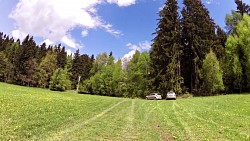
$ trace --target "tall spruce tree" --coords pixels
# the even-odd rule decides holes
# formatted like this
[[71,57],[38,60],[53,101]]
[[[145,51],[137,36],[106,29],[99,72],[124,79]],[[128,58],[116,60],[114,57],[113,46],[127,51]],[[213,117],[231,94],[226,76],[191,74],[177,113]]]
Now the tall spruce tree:
[[150,58],[151,60],[149,72],[150,74],[150,85],[152,89],[159,92],[160,92],[164,97],[167,91],[173,90],[177,92],[181,92],[181,81],[182,79],[180,75],[180,57],[181,53],[180,36],[180,21],[178,13],[178,5],[177,0],[167,0],[163,9],[159,13],[160,18],[159,19],[158,26],[155,32],[156,36],[153,40],[152,48],[150,52]]
[[235,2],[237,6],[237,11],[236,12],[240,13],[243,17],[244,13],[249,14],[250,14],[250,6],[245,3],[242,2],[242,0],[235,0]]
[[205,7],[200,0],[184,0],[183,2],[184,6],[181,12],[183,17],[182,20],[182,42],[184,47],[183,50],[184,55],[182,57],[181,68],[182,66],[182,75],[184,79],[184,84],[187,89],[191,92],[198,95],[202,82],[202,76],[201,71],[202,67],[202,63],[205,57],[205,56],[214,45],[215,43],[214,41],[216,37],[215,34],[215,28],[214,21],[210,18],[208,10]]
[[81,63],[82,63],[79,51],[79,48],[74,54],[73,63],[72,61],[71,76],[72,88],[75,89],[77,85],[79,75],[80,77],[82,72],[80,71],[81,69]]

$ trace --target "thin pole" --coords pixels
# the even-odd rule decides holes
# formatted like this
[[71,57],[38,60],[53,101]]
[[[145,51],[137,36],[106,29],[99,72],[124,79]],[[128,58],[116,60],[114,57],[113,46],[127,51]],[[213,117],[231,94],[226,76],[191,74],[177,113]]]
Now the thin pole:
[[81,76],[78,76],[78,83],[77,88],[77,92],[78,94],[80,80],[81,78]]

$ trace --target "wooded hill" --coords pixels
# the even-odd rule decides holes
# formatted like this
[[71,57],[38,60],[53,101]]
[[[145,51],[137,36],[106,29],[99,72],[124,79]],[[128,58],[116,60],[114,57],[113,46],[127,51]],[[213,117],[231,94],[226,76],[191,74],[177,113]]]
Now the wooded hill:
[[64,47],[60,45],[48,46],[44,43],[41,45],[36,44],[33,38],[29,35],[22,41],[14,39],[2,33],[0,35],[0,81],[18,85],[47,88],[62,91],[76,89],[78,82],[78,76],[81,76],[80,87],[79,91],[89,93],[101,95],[124,97],[143,97],[151,92],[160,92],[164,98],[167,91],[174,90],[177,94],[190,93],[199,96],[215,95],[221,93],[241,93],[250,91],[250,31],[250,7],[240,0],[236,0],[237,10],[232,10],[231,14],[226,15],[226,32],[216,24],[210,16],[208,11],[200,0],[183,0],[184,5],[179,14],[178,0],[167,0],[164,7],[159,13],[159,17],[154,39],[150,52],[136,52],[131,60],[125,59],[115,61],[111,51],[109,55],[105,52],[95,57],[85,54],[81,55],[78,50],[72,55],[68,56]]

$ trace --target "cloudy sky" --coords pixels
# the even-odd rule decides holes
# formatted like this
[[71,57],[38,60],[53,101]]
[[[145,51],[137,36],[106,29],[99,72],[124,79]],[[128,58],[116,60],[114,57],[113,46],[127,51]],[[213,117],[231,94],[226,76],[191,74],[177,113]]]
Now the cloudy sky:
[[[80,53],[94,54],[95,56],[103,52],[109,53],[111,50],[116,59],[130,56],[134,53],[136,49],[142,51],[146,51],[150,49],[150,45],[153,38],[152,34],[155,30],[158,16],[157,13],[166,0],[48,0],[0,0],[0,31],[13,37],[23,39],[28,34],[34,36],[37,43],[47,42],[46,45],[62,43],[70,53],[70,51],[74,53],[76,49],[80,49]],[[224,22],[225,14],[236,8],[233,0],[202,0],[203,2],[210,12],[210,14],[217,24],[223,27],[225,26]],[[179,0],[180,6],[181,8],[183,1]],[[249,0],[242,1],[250,4]]]

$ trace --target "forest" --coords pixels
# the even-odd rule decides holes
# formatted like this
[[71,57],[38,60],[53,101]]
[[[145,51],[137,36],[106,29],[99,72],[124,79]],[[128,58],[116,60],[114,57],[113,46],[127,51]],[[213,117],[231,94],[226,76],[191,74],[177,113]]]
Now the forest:
[[167,92],[171,90],[175,91],[178,95],[187,94],[191,94],[195,96],[209,96],[221,94],[242,93],[250,92],[250,6],[244,3],[240,0],[234,0],[237,8],[225,16],[225,29],[215,24],[214,20],[210,16],[208,10],[200,0],[183,0],[183,8],[178,7],[178,0],[167,0],[162,10],[158,12],[159,17],[157,26],[155,32],[153,30],[154,37],[152,47],[149,52],[136,52],[131,59],[121,59],[115,60],[111,52],[107,53],[105,52],[96,56],[85,54],[80,54],[78,49],[74,54],[66,55],[65,47],[60,44],[58,45],[48,46],[44,43],[39,45],[35,42],[32,36],[28,35],[23,41],[17,40],[3,33],[0,33],[0,81],[12,84],[33,87],[48,88],[55,91],[75,90],[79,87],[78,92],[105,96],[128,97],[134,98],[139,97],[143,98],[151,92],[158,92],[165,97]]

